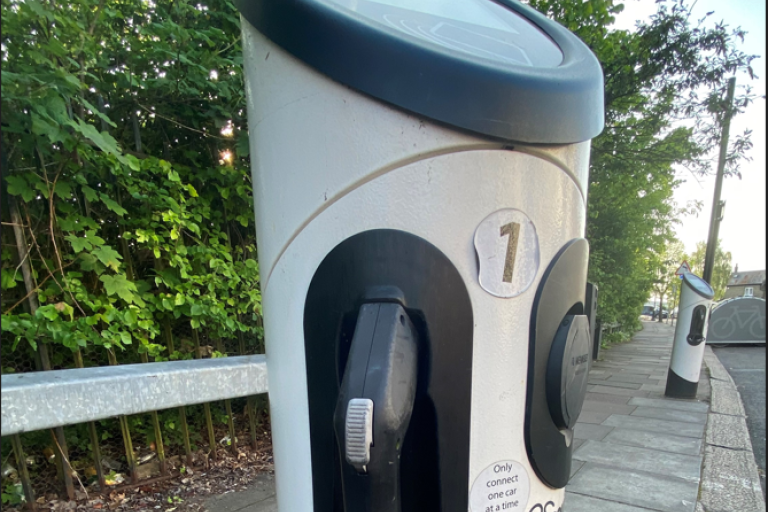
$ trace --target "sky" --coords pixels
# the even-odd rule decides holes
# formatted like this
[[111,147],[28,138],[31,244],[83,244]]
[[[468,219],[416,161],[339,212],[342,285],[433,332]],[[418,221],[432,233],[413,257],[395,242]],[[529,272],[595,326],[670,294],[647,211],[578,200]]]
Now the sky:
[[[731,252],[733,265],[738,264],[740,270],[761,270],[766,268],[766,110],[765,99],[759,98],[743,113],[731,120],[730,139],[748,129],[752,130],[753,147],[748,154],[753,160],[741,163],[742,180],[736,177],[724,178],[721,199],[726,201],[724,217],[720,225],[719,237],[725,251]],[[694,3],[692,21],[701,18],[708,12],[714,11],[707,24],[712,27],[715,22],[722,21],[731,28],[742,27],[747,33],[743,43],[737,40],[737,47],[746,54],[760,55],[751,63],[757,78],[751,81],[745,73],[736,76],[736,87],[749,83],[757,96],[766,96],[766,8],[764,0],[699,0]],[[674,192],[674,200],[681,206],[692,200],[703,200],[704,206],[697,216],[686,216],[676,230],[678,239],[683,242],[688,253],[694,250],[697,242],[707,241],[715,183],[714,175],[697,179],[684,170],[680,170],[677,177],[686,181]],[[614,28],[632,30],[637,20],[647,20],[656,10],[655,0],[623,0],[625,10],[616,17]],[[712,156],[714,170],[717,166],[717,151]]]

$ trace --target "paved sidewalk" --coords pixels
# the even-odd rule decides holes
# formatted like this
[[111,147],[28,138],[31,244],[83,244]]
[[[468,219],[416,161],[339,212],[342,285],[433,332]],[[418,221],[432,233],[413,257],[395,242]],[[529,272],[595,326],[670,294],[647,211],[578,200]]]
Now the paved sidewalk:
[[673,400],[663,398],[674,330],[670,325],[644,321],[643,328],[630,342],[602,350],[600,360],[593,363],[583,410],[575,429],[576,446],[571,480],[566,488],[565,511],[570,512],[637,512],[644,511],[695,512],[704,451],[703,442],[709,407],[710,385],[707,373],[703,370],[698,389],[698,400]]
[[[644,329],[629,342],[602,351],[599,361],[593,363],[585,404],[575,430],[575,449],[571,482],[566,486],[565,512],[766,512],[744,416],[744,411],[735,385],[712,351],[707,348],[696,400],[672,400],[663,397],[674,328],[657,322],[643,322]],[[218,512],[277,512],[273,476],[266,475],[246,491],[215,496],[206,502],[208,510]]]
[[576,446],[571,480],[566,488],[565,512],[764,512],[765,508],[740,398],[731,378],[707,346],[696,400],[677,400],[664,398],[664,392],[674,327],[656,322],[643,322],[643,329],[631,341],[603,351],[599,361],[593,363],[585,404],[575,430]]

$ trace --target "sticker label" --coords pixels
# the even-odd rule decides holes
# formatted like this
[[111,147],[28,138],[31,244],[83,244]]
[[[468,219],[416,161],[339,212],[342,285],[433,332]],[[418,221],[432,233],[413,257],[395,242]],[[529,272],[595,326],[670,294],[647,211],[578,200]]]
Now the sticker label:
[[470,493],[470,512],[523,512],[527,504],[530,491],[530,483],[528,475],[524,467],[516,461],[506,460],[492,464],[482,471],[473,484]]
[[505,298],[515,297],[528,289],[536,276],[539,264],[539,248],[538,239],[534,224],[522,211],[510,208],[496,211],[484,219],[475,231],[474,243],[478,258],[479,270],[479,282],[482,288],[494,296]]

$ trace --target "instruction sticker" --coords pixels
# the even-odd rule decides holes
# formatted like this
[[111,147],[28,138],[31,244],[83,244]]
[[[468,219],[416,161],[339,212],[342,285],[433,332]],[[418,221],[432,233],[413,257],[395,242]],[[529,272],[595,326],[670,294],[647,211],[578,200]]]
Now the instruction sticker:
[[470,493],[470,512],[523,512],[527,504],[530,491],[530,483],[528,475],[524,467],[516,461],[507,460],[494,463],[483,470],[473,483]]
[[516,209],[509,208],[496,211],[484,219],[476,229],[474,237],[474,243],[479,265],[479,282],[482,288],[494,296],[505,298],[515,297],[526,291],[534,281],[539,265],[539,244],[535,226],[525,213]]

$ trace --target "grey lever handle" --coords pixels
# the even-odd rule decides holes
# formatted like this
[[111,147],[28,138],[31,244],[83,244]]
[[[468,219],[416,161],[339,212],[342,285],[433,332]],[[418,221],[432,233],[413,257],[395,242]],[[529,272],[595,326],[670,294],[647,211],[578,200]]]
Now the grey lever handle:
[[342,469],[342,487],[345,512],[400,512],[400,454],[414,405],[417,379],[417,339],[416,330],[403,306],[393,302],[362,304],[343,376],[334,416],[334,427],[340,450]]
[[366,398],[354,398],[349,400],[346,413],[345,436],[345,454],[347,462],[353,466],[360,473],[365,473],[370,460],[370,451],[373,440],[373,401]]

